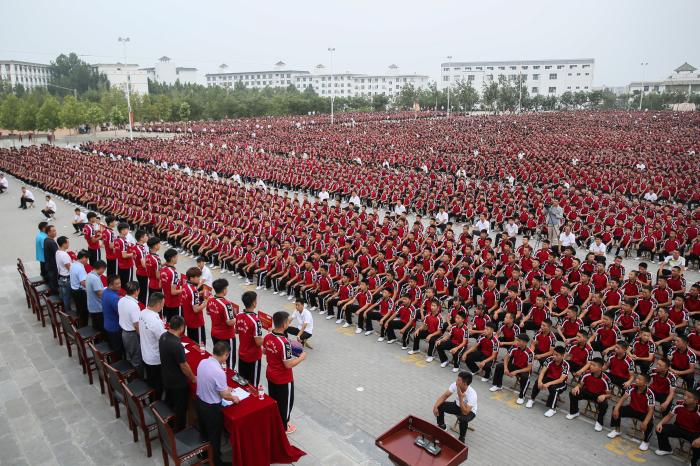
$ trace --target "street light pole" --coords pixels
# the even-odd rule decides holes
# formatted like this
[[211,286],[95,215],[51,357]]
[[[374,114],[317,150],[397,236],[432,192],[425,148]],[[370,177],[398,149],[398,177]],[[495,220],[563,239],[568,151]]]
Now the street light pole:
[[521,113],[522,90],[521,75],[521,70],[519,70],[518,76],[519,92],[518,111],[518,113]]
[[[451,117],[450,116],[450,76],[448,73],[447,90],[447,118]],[[447,56],[447,59],[450,60],[452,59],[452,56]]]
[[131,41],[129,37],[119,37],[117,40],[123,44],[124,65],[126,74],[127,84],[127,90],[126,94],[127,100],[128,114],[129,134],[130,140],[133,140],[132,115],[132,109],[130,101],[130,78],[128,69],[127,56],[127,43]]
[[334,124],[334,99],[335,89],[333,86],[334,82],[333,67],[333,53],[336,49],[333,47],[329,47],[328,50],[330,54],[330,69],[331,91],[331,125]]
[[640,96],[639,109],[641,112],[642,108],[642,104],[644,93],[644,72],[645,68],[648,64],[647,62],[643,62],[639,64],[642,68],[642,82]]

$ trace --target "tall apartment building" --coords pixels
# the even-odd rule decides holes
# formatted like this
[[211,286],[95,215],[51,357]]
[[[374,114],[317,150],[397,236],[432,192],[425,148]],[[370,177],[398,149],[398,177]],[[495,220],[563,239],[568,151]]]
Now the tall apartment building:
[[294,83],[298,75],[310,75],[308,71],[295,70],[287,69],[285,63],[280,61],[275,64],[272,70],[240,72],[231,72],[227,71],[228,65],[224,64],[220,65],[218,73],[214,73],[206,74],[206,86],[218,86],[232,88],[237,81],[243,84],[248,88],[261,89],[267,87],[278,88],[296,84]]
[[566,92],[590,92],[593,88],[593,81],[595,62],[592,58],[579,59],[518,60],[508,61],[445,62],[441,64],[441,77],[440,84],[442,88],[451,87],[461,81],[469,81],[477,91],[482,92],[484,86],[498,80],[501,76],[525,83],[530,95],[560,96]]
[[125,93],[127,89],[127,80],[130,81],[130,89],[132,93],[143,94],[148,94],[148,81],[146,71],[139,69],[138,64],[127,64],[117,63],[111,64],[104,63],[92,65],[98,73],[104,74],[107,78],[111,87],[115,87],[120,89]]
[[50,80],[50,70],[49,65],[37,63],[11,60],[0,60],[0,80],[7,81],[13,86],[20,84],[26,89],[29,90],[39,87],[46,87]]

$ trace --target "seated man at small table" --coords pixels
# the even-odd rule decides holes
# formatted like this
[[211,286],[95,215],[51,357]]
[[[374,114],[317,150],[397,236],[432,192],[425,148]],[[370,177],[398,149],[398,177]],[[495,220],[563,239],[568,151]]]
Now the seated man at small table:
[[230,401],[235,404],[240,401],[237,397],[232,395],[231,390],[228,386],[226,374],[222,367],[228,359],[230,349],[225,341],[219,341],[214,344],[213,355],[209,358],[201,361],[197,370],[197,385],[195,407],[198,418],[198,428],[202,439],[211,442],[215,466],[220,466],[224,464],[221,460],[221,440],[224,424],[222,409],[222,399]]
[[[476,416],[478,407],[477,402],[477,393],[471,386],[473,375],[470,371],[461,371],[458,375],[456,381],[451,384],[448,389],[437,400],[433,408],[433,412],[437,419],[437,423],[440,428],[446,429],[444,417],[445,413],[456,415],[459,423],[459,440],[464,444],[469,422],[473,420]],[[446,401],[454,394],[458,397],[456,401]]]

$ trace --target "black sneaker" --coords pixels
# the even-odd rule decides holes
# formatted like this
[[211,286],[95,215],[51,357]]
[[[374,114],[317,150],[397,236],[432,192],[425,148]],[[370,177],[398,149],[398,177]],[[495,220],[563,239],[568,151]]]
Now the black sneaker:
[[465,443],[465,438],[463,437],[459,437],[459,441],[462,443]]
[[446,430],[447,427],[446,424],[438,424],[438,425],[441,429]]

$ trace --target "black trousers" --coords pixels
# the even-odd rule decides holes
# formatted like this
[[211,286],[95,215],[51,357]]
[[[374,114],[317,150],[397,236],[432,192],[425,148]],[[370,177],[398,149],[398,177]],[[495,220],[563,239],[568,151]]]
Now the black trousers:
[[589,392],[583,389],[581,389],[577,396],[569,392],[570,414],[577,414],[579,411],[579,400],[589,400],[595,402],[597,406],[597,422],[602,425],[604,424],[604,418],[608,408],[608,403],[607,399],[602,402],[598,402],[597,399],[599,395]]
[[[558,384],[551,385],[548,390],[549,394],[547,399],[546,406],[551,409],[556,410],[559,394],[563,393],[566,390],[567,386],[566,380]],[[534,382],[531,394],[531,399],[535,400],[540,391],[537,382]],[[543,383],[547,383],[551,381],[548,377],[544,377]]]
[[107,331],[107,338],[110,348],[119,355],[120,358],[124,358],[124,353],[123,342],[121,333],[121,329],[115,332]]
[[96,330],[100,332],[104,331],[103,320],[103,313],[101,312],[98,312],[94,313],[89,313],[92,327]]
[[[328,315],[334,315],[333,308],[335,306],[338,304],[339,300],[338,298],[332,298],[334,299],[330,299],[324,300],[324,306],[326,311]],[[338,318],[341,318],[340,313],[338,313]],[[289,291],[288,294],[290,294]]]
[[[293,327],[292,328],[291,326],[287,328],[287,333],[297,336],[299,335],[299,328]],[[302,343],[312,337],[312,334],[309,334],[309,333],[305,331],[301,333],[301,339]]]
[[222,341],[228,344],[230,351],[229,356],[226,362],[228,368],[235,369],[236,363],[236,338],[226,339],[218,339],[212,336],[212,341],[214,345],[218,342]]
[[120,278],[121,282],[121,286],[124,290],[126,283],[133,280],[133,268],[125,269],[120,268],[119,270],[118,268],[118,274]]
[[182,316],[182,313],[181,306],[173,307],[168,306],[164,306],[163,309],[163,314],[165,317],[167,322],[169,322],[172,317],[178,315]]
[[[358,318],[358,325],[364,325],[365,331],[373,331],[372,321],[375,320],[379,321],[383,317],[379,311],[369,311]],[[384,336],[385,331],[383,327],[381,329],[381,336]]]
[[[396,330],[403,328],[406,324],[399,319],[392,319],[389,323],[387,327],[386,334],[388,340],[393,340],[397,339]],[[410,337],[410,333],[412,329],[409,326],[402,335],[402,346],[407,346]]]
[[89,314],[87,306],[87,299],[86,290],[71,290],[71,294],[72,298],[75,303],[77,311],[78,317],[78,326],[81,327],[88,325],[89,318]]
[[444,417],[445,413],[456,415],[459,425],[459,437],[460,441],[464,442],[469,422],[475,418],[475,414],[471,412],[468,414],[463,414],[460,407],[458,406],[456,401],[444,401],[438,408],[437,425],[444,429],[446,427]]
[[[689,442],[691,442],[700,436],[700,433],[694,433],[685,430],[675,424],[665,424],[662,429],[661,433],[657,433],[659,449],[663,451],[673,451],[668,438],[676,438],[683,439]],[[700,448],[692,448],[691,466],[696,466],[700,460]]]
[[253,387],[257,388],[260,382],[261,366],[261,360],[257,360],[252,362],[245,361],[239,357],[238,364],[238,373],[247,380],[248,380]]
[[148,288],[148,277],[146,276],[136,275],[136,279],[139,284],[139,292],[138,299],[143,305],[147,304]]
[[[518,398],[525,399],[525,394],[529,385],[530,377],[530,373],[526,372],[516,374],[519,384],[519,391]],[[503,362],[496,364],[494,371],[493,384],[498,387],[502,387],[504,372],[505,374],[505,367]],[[508,368],[510,372],[520,369],[522,369],[515,366],[512,360],[509,360]]]
[[[643,421],[648,413],[645,413],[633,410],[629,405],[620,407],[620,413],[619,417],[615,417],[614,412],[611,418],[610,425],[612,427],[619,428],[621,424],[621,418],[629,418],[636,419],[639,421]],[[647,442],[650,440],[654,429],[653,416],[644,433],[644,441]]]
[[277,384],[273,383],[268,380],[268,386],[269,396],[277,402],[282,422],[286,431],[294,401],[294,381],[287,384]]
[[164,391],[165,393],[165,402],[174,412],[176,417],[175,422],[175,430],[178,431],[183,430],[187,424],[187,411],[189,400],[189,388],[187,385],[183,387],[165,387]]
[[[481,362],[487,358],[480,350],[476,350],[467,356],[466,364],[470,371],[475,374],[479,371],[479,367],[477,363]],[[491,362],[484,365],[483,369],[485,378],[490,378],[491,372],[492,364]]]
[[186,331],[186,335],[195,342],[200,343],[198,344],[206,345],[206,329],[204,325],[196,328],[191,327],[187,327]]
[[[449,360],[446,351],[450,350],[458,346],[451,341],[447,340],[437,345],[437,350],[439,358],[442,364],[443,363]],[[462,347],[459,351],[455,352],[452,356],[453,367],[458,368],[460,363],[460,358],[466,347]]]
[[89,262],[92,267],[94,267],[97,261],[102,259],[101,258],[101,249],[88,249],[89,258]]
[[212,446],[213,456],[213,461],[215,466],[222,466],[221,455],[221,437],[224,426],[224,421],[220,404],[214,404],[206,403],[196,396],[195,401],[195,408],[198,418],[198,428],[201,438],[210,442]]
[[[345,309],[344,313],[344,317],[346,321],[348,324],[352,325],[353,321],[353,317],[355,312],[360,309],[360,306],[355,304],[348,304]],[[341,317],[339,312],[338,316]]]
[[[413,351],[418,351],[419,349],[420,341],[427,338],[429,334],[429,330],[425,329],[418,332],[418,334],[414,337],[413,346]],[[439,334],[431,337],[427,339],[428,344],[428,348],[427,355],[432,357],[435,347],[435,343],[440,336]]]
[[117,273],[117,260],[115,259],[106,259],[107,264],[107,268],[106,270],[107,276],[112,275]]
[[146,380],[151,387],[155,390],[155,400],[161,400],[162,396],[163,385],[161,371],[161,365],[151,365],[144,363],[145,374],[146,376]]

